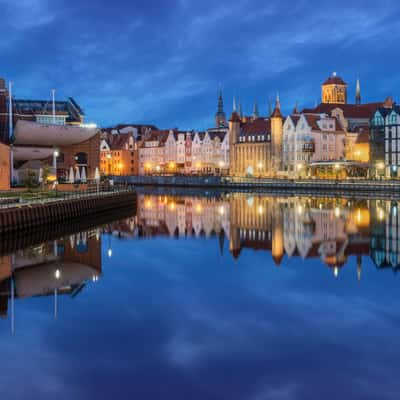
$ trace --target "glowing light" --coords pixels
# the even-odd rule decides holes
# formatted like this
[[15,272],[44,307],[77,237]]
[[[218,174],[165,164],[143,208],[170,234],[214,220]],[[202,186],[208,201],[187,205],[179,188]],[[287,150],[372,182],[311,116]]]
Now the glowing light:
[[377,162],[377,168],[381,170],[384,169],[384,165],[385,166],[383,162],[379,162],[378,164]]
[[97,124],[95,123],[88,123],[86,124],[81,124],[80,127],[85,128],[97,128]]
[[151,200],[147,200],[145,204],[145,208],[150,209],[152,208],[152,204]]
[[225,208],[222,206],[220,206],[219,209],[219,213],[222,217],[225,213]]
[[264,213],[264,209],[262,205],[261,204],[258,208],[258,212],[260,216],[261,215]]
[[160,172],[161,168],[158,164],[156,167],[156,171],[159,172]]
[[334,214],[335,212],[335,217],[338,218],[340,217],[340,209],[341,208],[337,207],[336,206],[335,210]]
[[319,209],[322,210],[323,206],[323,205],[321,202],[319,205]]
[[340,165],[339,164],[335,164],[335,166],[334,166],[337,171],[340,167]]
[[247,203],[249,207],[252,207],[254,203],[254,199],[253,197],[249,197],[248,199],[247,197]]
[[57,280],[60,279],[61,275],[59,268],[58,270],[57,268],[54,275]]
[[176,206],[175,202],[171,202],[169,206],[170,210],[173,211],[175,210]]
[[333,271],[334,273],[335,278],[337,278],[339,274],[339,268],[336,266],[335,266]]
[[378,211],[378,218],[381,222],[382,221],[385,219],[385,214],[383,209],[381,208],[379,208]]
[[106,156],[107,159],[111,159],[112,157],[112,156],[109,152]]
[[201,204],[197,204],[195,209],[197,213],[201,214],[200,213],[202,212],[202,208]]
[[109,248],[107,254],[109,259],[110,258],[111,258],[113,253],[111,248]]
[[301,215],[303,211],[303,207],[300,205],[299,205],[297,210],[299,215]]
[[59,151],[57,150],[55,150],[53,154],[56,158],[59,157]]
[[222,168],[226,165],[225,164],[224,161],[220,160],[222,161],[219,161],[219,167]]

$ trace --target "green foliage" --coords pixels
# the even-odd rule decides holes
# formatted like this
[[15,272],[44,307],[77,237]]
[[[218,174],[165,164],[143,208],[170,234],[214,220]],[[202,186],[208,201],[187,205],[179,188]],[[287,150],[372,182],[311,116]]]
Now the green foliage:
[[32,170],[28,170],[27,173],[27,175],[23,183],[24,183],[24,187],[25,186],[29,189],[37,188],[38,186],[37,178],[37,174],[33,171]]

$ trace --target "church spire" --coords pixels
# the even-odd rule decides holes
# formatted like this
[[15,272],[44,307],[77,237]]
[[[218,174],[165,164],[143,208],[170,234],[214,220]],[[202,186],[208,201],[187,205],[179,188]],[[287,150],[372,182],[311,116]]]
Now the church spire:
[[237,110],[236,98],[234,95],[233,100],[233,112],[236,112]]
[[296,101],[295,106],[292,113],[294,115],[298,115],[299,113],[298,105],[298,101]]
[[271,99],[268,95],[268,115],[271,116],[272,112],[273,112],[272,107]]
[[226,122],[226,116],[224,112],[223,103],[222,89],[220,88],[219,92],[218,101],[217,112],[215,116],[215,121],[217,129],[218,128],[226,127],[227,123]]
[[242,105],[240,101],[239,104],[238,113],[240,118],[243,118]]
[[255,119],[259,117],[259,114],[257,101],[255,101],[253,111],[253,118]]
[[356,99],[356,104],[361,104],[361,92],[360,83],[360,79],[357,79],[356,84],[356,96],[355,101]]
[[282,120],[282,116],[280,108],[280,100],[279,93],[277,93],[275,104],[275,107],[271,115],[271,118],[281,118]]

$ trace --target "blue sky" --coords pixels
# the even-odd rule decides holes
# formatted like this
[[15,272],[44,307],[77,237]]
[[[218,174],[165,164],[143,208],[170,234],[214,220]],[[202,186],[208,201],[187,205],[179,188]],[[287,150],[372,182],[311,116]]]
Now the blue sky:
[[251,113],[254,101],[258,100],[260,112],[266,114],[268,97],[274,97],[279,90],[284,111],[289,113],[297,99],[302,107],[313,105],[320,98],[320,83],[335,70],[349,83],[349,97],[353,98],[356,77],[360,76],[364,101],[380,100],[389,95],[396,97],[400,81],[397,69],[400,5],[397,0],[368,1],[280,0],[197,1],[193,0],[116,0],[112,1],[48,0],[0,0],[1,23],[0,28],[0,76],[14,80],[16,97],[50,97],[50,90],[56,87],[58,98],[75,97],[85,110],[88,120],[106,126],[118,123],[154,123],[162,128],[203,129],[213,125],[219,83],[223,86],[226,110],[230,114],[234,94],[240,99],[246,112]]

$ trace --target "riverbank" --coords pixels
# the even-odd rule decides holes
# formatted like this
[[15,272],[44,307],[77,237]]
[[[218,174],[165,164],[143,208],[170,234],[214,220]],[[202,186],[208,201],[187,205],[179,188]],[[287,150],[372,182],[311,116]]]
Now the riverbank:
[[157,187],[200,188],[214,190],[249,192],[273,193],[280,194],[321,194],[331,196],[342,196],[355,195],[368,198],[379,197],[391,199],[392,198],[400,198],[400,181],[345,180],[341,181],[329,180],[319,180],[315,179],[303,180],[276,179],[258,178],[242,178],[211,176],[131,176],[127,177],[114,177],[115,182],[133,186]]
[[131,190],[115,190],[117,191],[71,194],[45,200],[3,205],[0,211],[0,235],[8,234],[65,222],[72,222],[80,219],[84,217],[92,217],[104,213],[128,207],[136,207],[136,194]]

